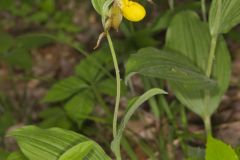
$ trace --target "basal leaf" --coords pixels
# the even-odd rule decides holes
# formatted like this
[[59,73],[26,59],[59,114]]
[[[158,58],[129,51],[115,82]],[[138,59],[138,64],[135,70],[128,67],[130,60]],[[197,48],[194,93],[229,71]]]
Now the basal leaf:
[[145,48],[140,50],[139,49],[138,53],[131,56],[127,64],[126,71],[127,76],[126,80],[128,80],[130,76],[136,73],[143,74],[141,75],[157,78],[172,80],[181,85],[185,85],[187,87],[189,86],[197,88],[201,88],[204,86],[214,86],[214,81],[208,78],[185,56],[178,53],[174,51],[165,51],[159,50],[155,48]]
[[49,90],[47,94],[44,98],[43,101],[46,102],[56,102],[64,100],[68,98],[74,94],[88,87],[88,85],[82,80],[76,77],[73,76],[66,79],[60,81],[53,85],[53,87]]
[[209,18],[209,25],[212,36],[213,35],[229,32],[233,27],[240,23],[240,1],[238,0],[213,0],[211,6]]
[[[186,11],[178,14],[174,17],[168,29],[167,34],[166,43],[166,47],[178,51],[182,55],[188,57],[195,66],[200,69],[203,74],[206,69],[209,53],[211,36],[207,24],[201,21],[196,13],[191,11]],[[171,87],[180,101],[184,104],[191,110],[201,116],[211,115],[217,108],[220,102],[222,96],[226,90],[228,86],[230,74],[230,58],[229,53],[223,38],[220,38],[217,45],[216,54],[213,66],[213,72],[211,76],[214,80],[216,80],[218,85],[216,88],[206,89],[206,88],[199,92],[196,92],[193,88],[178,84],[173,81],[169,81]],[[210,98],[208,102],[204,101],[205,94],[208,89],[210,93]]]
[[206,160],[238,160],[238,157],[232,148],[232,147],[224,143],[219,140],[212,138],[214,137],[209,136],[208,138],[206,152]]
[[[67,160],[68,156],[76,156],[75,153],[77,152],[76,149],[84,154],[85,154],[84,159],[88,159],[88,157],[93,158],[90,160],[110,160],[110,159],[101,148],[97,143],[89,139],[84,136],[74,132],[57,128],[45,129],[41,129],[37,127],[33,126],[27,126],[13,131],[10,135],[16,138],[21,150],[26,157],[31,160],[58,160],[62,156],[64,160]],[[93,145],[91,151],[86,154],[84,149],[80,148],[79,149],[80,143],[91,142]]]

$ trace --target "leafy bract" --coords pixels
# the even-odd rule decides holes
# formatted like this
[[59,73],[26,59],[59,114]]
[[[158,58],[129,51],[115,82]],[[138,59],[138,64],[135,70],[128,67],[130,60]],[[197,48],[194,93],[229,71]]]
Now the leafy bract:
[[238,160],[238,157],[235,152],[232,148],[232,147],[210,136],[209,136],[207,141],[206,156],[205,160]]
[[228,32],[235,26],[239,23],[240,23],[240,1],[238,0],[213,0],[211,6],[209,18],[209,25],[211,34],[214,35]]
[[81,159],[102,160],[110,160],[110,159],[96,142],[93,141],[84,136],[74,132],[57,128],[45,129],[41,129],[37,127],[33,126],[27,126],[16,130],[10,133],[11,136],[15,137],[19,145],[22,152],[28,159],[33,160],[59,160],[57,159],[66,160],[71,160],[71,157],[80,157],[79,152],[85,157]]
[[94,8],[98,13],[99,14],[101,15],[102,14],[103,6],[106,0],[91,0],[92,4]]
[[151,77],[172,80],[176,82],[187,87],[203,88],[201,87],[206,86],[214,86],[214,81],[208,78],[202,73],[200,69],[195,66],[187,57],[178,53],[174,51],[164,51],[148,47],[150,48],[145,48],[140,50],[135,54],[130,57],[126,67],[127,81],[129,77],[135,73],[139,73],[143,75]]
[[[207,66],[207,62],[209,54],[211,38],[207,23],[201,22],[196,13],[191,11],[186,11],[178,14],[174,17],[168,29],[167,33],[166,44],[166,48],[172,49],[178,51],[182,55],[188,57],[192,63],[204,73]],[[211,77],[217,81],[217,87],[207,89],[205,88],[201,91],[196,92],[193,88],[184,86],[179,84],[174,81],[169,81],[172,89],[175,93],[179,100],[184,104],[191,110],[203,117],[206,116],[210,116],[217,108],[220,102],[222,96],[226,90],[228,86],[230,75],[230,59],[229,52],[225,43],[224,39],[220,37],[218,43],[216,51],[216,55],[213,64],[213,69]],[[208,101],[204,100],[206,92],[209,92],[210,95]]]

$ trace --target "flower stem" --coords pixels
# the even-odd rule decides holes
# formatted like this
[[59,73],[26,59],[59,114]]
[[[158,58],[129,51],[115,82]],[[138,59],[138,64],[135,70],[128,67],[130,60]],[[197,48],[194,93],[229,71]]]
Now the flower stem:
[[206,0],[201,0],[201,4],[202,14],[204,22],[207,22],[207,16],[206,13],[207,15],[206,8]]
[[[208,60],[206,71],[206,73],[205,73],[208,78],[212,77],[211,76],[213,63],[215,56],[216,49],[217,45],[218,35],[213,35],[211,41],[210,47],[210,51],[209,55]],[[208,135],[212,135],[212,131],[210,115],[205,114],[203,118],[206,131]],[[209,90],[205,92],[205,96],[204,99],[205,103],[205,107],[207,108],[209,104],[210,94]]]
[[207,77],[210,77],[211,75],[213,62],[215,57],[215,53],[217,45],[217,42],[218,36],[212,36],[210,49],[210,53],[209,55],[207,67],[206,74]]
[[117,92],[116,96],[115,109],[114,113],[113,126],[113,134],[114,138],[116,136],[117,128],[117,119],[119,107],[120,99],[120,80],[121,82],[119,70],[118,63],[116,55],[112,41],[110,36],[108,32],[107,34],[107,37],[108,41],[112,56],[115,70],[116,77],[117,87]]
[[207,135],[212,135],[212,131],[211,122],[210,116],[206,116],[204,119],[204,124]]
[[[121,85],[120,83],[121,79],[120,78],[120,74],[119,70],[118,63],[114,47],[110,36],[108,32],[106,33],[107,37],[107,38],[111,52],[113,60],[115,70],[117,87],[116,99],[114,112],[113,123],[113,137],[115,138],[117,134],[117,121],[119,108],[120,100]],[[117,160],[121,160],[120,147],[119,150],[115,152],[115,157],[116,155]]]

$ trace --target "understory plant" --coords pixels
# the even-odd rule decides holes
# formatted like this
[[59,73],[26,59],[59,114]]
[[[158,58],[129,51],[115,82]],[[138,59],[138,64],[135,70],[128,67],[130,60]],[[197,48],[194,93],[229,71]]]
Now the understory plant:
[[[213,0],[209,12],[209,18],[207,19],[206,7],[205,0],[201,1],[202,8],[203,22],[196,12],[190,10],[175,12],[171,17],[167,25],[167,29],[164,47],[160,49],[153,47],[147,47],[139,49],[136,53],[131,55],[127,61],[124,81],[126,84],[131,83],[131,77],[137,73],[145,77],[156,80],[166,80],[171,90],[182,104],[202,118],[205,126],[207,140],[206,153],[201,157],[188,157],[189,160],[199,159],[214,160],[238,160],[237,153],[229,146],[212,137],[211,116],[217,109],[223,95],[228,87],[230,75],[230,55],[223,34],[227,33],[240,22],[240,0]],[[92,62],[106,68],[109,63],[109,59],[105,57],[97,57],[98,62],[90,58],[76,67],[76,75],[72,76],[53,86],[43,101],[50,102],[56,102],[69,99],[64,107],[66,111],[70,112],[71,118],[81,126],[83,118],[74,112],[75,106],[83,102],[88,103],[89,110],[85,110],[85,115],[92,111],[94,104],[92,99],[98,99],[99,103],[103,103],[103,108],[105,112],[111,114],[108,107],[104,105],[101,98],[98,93],[105,90],[97,86],[106,81],[110,84],[116,84],[116,96],[113,116],[112,126],[113,139],[111,143],[111,148],[116,160],[122,160],[121,145],[124,130],[128,122],[136,110],[145,102],[154,96],[167,93],[158,87],[150,89],[140,96],[132,98],[129,102],[126,110],[120,122],[118,118],[120,99],[122,89],[118,57],[110,33],[111,28],[118,30],[124,18],[130,21],[135,22],[141,21],[145,17],[147,12],[141,4],[135,1],[125,0],[91,0],[92,4],[101,17],[104,32],[100,34],[96,47],[96,50],[106,36],[111,54],[116,77],[116,83],[112,82],[112,77],[105,79],[102,74],[98,74],[99,70],[93,67],[93,72],[87,71]],[[44,160],[108,160],[112,158],[94,141],[82,135],[72,131],[58,128],[42,129],[35,126],[27,126],[11,132],[9,135],[15,137],[20,147],[20,151],[12,153],[7,160]],[[168,0],[170,8],[174,12],[174,0]],[[159,156],[152,155],[155,159]],[[64,90],[67,88],[72,90]]]

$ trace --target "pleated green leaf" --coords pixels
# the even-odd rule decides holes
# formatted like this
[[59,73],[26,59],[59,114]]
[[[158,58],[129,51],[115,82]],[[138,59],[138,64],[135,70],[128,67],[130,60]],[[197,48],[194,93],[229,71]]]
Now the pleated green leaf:
[[[59,128],[43,129],[33,126],[28,126],[21,128],[14,131],[9,135],[15,137],[23,154],[30,160],[72,160],[71,157],[80,157],[85,160],[89,159],[94,160],[110,160],[110,159],[96,142],[93,141],[84,136],[74,132],[68,130],[64,130]],[[86,149],[86,145],[83,148],[83,144],[87,144],[88,144]]]
[[230,145],[228,145],[210,136],[209,136],[207,141],[206,156],[206,160],[239,160],[237,155]]
[[93,148],[94,144],[92,141],[88,141],[81,143],[77,145],[76,145],[70,149],[59,158],[59,160],[83,160],[87,155]]
[[[182,55],[188,57],[193,64],[202,71],[202,74],[206,70],[210,47],[210,42],[211,38],[207,23],[201,22],[196,13],[191,11],[186,11],[180,13],[176,15],[171,23],[167,32],[166,47],[178,51]],[[207,115],[211,115],[217,108],[220,102],[222,96],[228,87],[230,75],[230,58],[228,49],[225,42],[223,38],[221,37],[218,42],[213,68],[212,78],[216,80],[218,85],[213,89],[208,90],[204,89],[201,91],[196,92],[195,90],[180,84],[175,81],[169,81],[172,89],[175,93],[179,100],[184,104],[190,109],[202,117]],[[204,101],[206,91],[210,91],[210,98],[208,101]]]
[[181,85],[183,85],[186,87],[190,87],[195,89],[204,87],[214,87],[215,82],[204,75],[202,71],[198,68],[185,56],[180,54],[175,51],[164,51],[148,47],[150,48],[145,48],[138,51],[137,54],[133,54],[129,59],[126,69],[126,75],[127,73],[126,82],[133,74],[137,73],[141,74],[145,76],[170,80],[173,80]]
[[211,6],[209,18],[209,25],[212,36],[213,35],[229,32],[233,27],[240,23],[240,1],[238,0],[213,0]]

